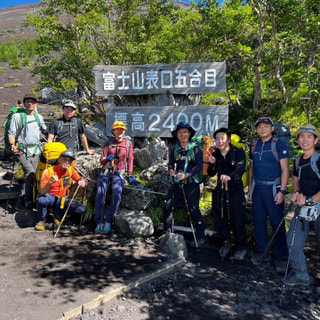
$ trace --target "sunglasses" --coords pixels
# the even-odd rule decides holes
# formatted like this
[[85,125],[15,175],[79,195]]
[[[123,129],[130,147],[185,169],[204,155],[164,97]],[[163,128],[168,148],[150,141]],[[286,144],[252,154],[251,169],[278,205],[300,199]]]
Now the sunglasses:
[[181,127],[185,127],[188,126],[188,123],[184,122],[180,122],[177,124],[177,128]]
[[317,133],[317,131],[316,130],[312,128],[307,128],[303,127],[298,131],[304,131],[308,132]]

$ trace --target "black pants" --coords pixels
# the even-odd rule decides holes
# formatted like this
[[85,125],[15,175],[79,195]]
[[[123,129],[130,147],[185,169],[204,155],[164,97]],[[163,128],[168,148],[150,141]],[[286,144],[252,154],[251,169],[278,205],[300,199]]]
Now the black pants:
[[188,206],[192,220],[195,226],[197,239],[203,238],[205,228],[202,216],[199,208],[200,192],[200,188],[198,183],[187,183],[182,186],[181,184],[174,184],[169,191],[166,201],[164,211],[164,230],[172,229],[173,216],[173,212],[172,208],[176,208],[181,202],[181,201],[185,201],[183,195],[183,190],[185,194]]
[[[246,209],[244,193],[242,189],[232,191],[228,191],[229,195],[229,208],[226,207],[226,202],[221,203],[223,197],[226,200],[226,195],[225,191],[217,188],[213,191],[212,198],[212,210],[215,227],[219,237],[223,240],[231,240],[230,229],[229,222],[230,224],[236,240],[236,244],[238,249],[246,248],[247,244],[247,238],[245,226],[246,222]],[[222,198],[222,191],[224,193]]]

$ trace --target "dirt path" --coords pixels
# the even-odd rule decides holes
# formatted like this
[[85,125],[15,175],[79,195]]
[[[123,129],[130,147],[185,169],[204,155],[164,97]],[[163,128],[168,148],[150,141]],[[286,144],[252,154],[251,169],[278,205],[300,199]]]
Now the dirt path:
[[166,262],[166,258],[157,253],[152,244],[124,239],[118,236],[108,238],[84,232],[80,234],[76,227],[67,226],[54,239],[51,231],[37,232],[30,228],[21,229],[17,226],[12,214],[4,214],[4,202],[0,210],[0,289],[0,319],[39,320],[52,320],[61,318],[62,313],[86,303],[109,291],[111,287],[116,287],[143,274],[148,273],[159,268],[161,264]]
[[[107,294],[111,290],[150,274],[154,275],[171,260],[157,252],[154,239],[143,242],[125,239],[118,235],[114,235],[108,238],[91,234],[86,230],[79,232],[77,228],[72,226],[65,226],[55,240],[51,231],[37,232],[30,228],[20,229],[11,214],[4,215],[5,202],[1,201],[0,213],[0,320],[14,319],[25,320],[57,320],[62,318],[62,313],[71,310],[94,300],[100,295]],[[315,276],[315,281],[310,288],[283,288],[282,283],[282,276],[275,273],[273,260],[259,267],[254,267],[249,261],[249,256],[242,262],[232,262],[228,259],[221,260],[218,254],[218,243],[216,238],[207,238],[204,247],[199,250],[188,247],[188,259],[184,265],[118,296],[96,308],[84,310],[83,314],[71,317],[72,320],[147,320],[175,320],[184,319],[197,320],[220,320],[224,319],[253,320],[320,319],[320,297],[318,288],[320,284],[320,258],[314,234],[311,235],[305,249],[310,271]]]

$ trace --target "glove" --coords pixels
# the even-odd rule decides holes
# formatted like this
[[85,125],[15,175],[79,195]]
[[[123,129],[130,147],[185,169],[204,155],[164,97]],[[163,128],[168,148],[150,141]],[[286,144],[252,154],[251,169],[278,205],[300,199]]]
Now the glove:
[[108,156],[107,159],[109,161],[115,160],[114,159],[114,155],[112,154]]
[[139,183],[139,181],[138,181],[131,176],[129,176],[129,184],[134,185],[138,185]]

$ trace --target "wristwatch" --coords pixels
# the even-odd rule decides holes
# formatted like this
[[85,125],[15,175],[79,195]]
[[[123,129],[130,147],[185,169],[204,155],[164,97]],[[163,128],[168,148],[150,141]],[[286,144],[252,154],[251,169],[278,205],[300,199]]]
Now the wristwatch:
[[313,205],[313,199],[314,198],[310,197],[306,199],[305,205]]
[[280,190],[278,191],[284,195],[286,195],[287,191],[285,190]]

